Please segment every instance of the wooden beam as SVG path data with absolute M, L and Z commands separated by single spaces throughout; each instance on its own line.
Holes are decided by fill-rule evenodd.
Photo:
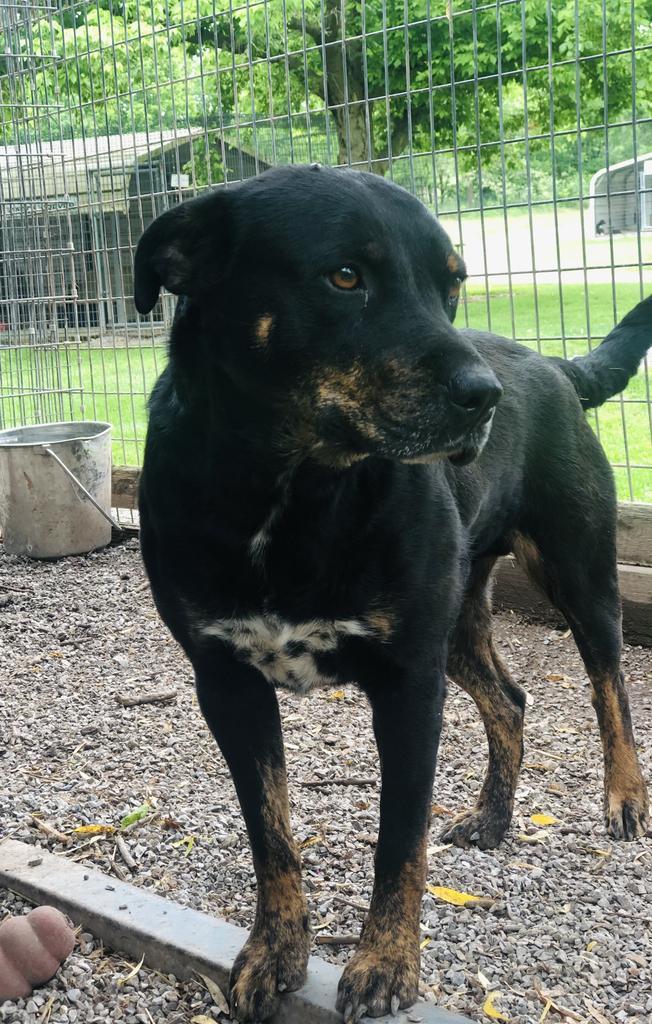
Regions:
M 652 506 L 647 504 L 623 503 L 618 505 L 618 533 L 617 537 L 618 557 L 621 563 L 635 565 L 652 566 Z
M 536 620 L 559 623 L 564 621 L 562 615 L 549 603 L 547 599 L 531 582 L 512 556 L 500 560 L 495 572 L 494 603 L 495 609 L 512 609 Z M 652 567 L 619 564 L 618 568 L 623 610 L 623 632 L 628 642 L 652 646 Z

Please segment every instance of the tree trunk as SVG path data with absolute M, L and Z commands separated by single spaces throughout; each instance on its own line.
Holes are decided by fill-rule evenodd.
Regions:
M 323 27 L 326 59 L 326 103 L 334 114 L 338 137 L 338 163 L 365 164 L 371 169 L 370 161 L 373 154 L 373 129 L 370 110 L 368 126 L 365 105 L 365 88 L 362 43 L 359 38 L 347 41 L 347 35 L 359 35 L 361 26 L 353 13 L 353 8 L 345 9 L 346 22 L 342 24 L 342 10 L 340 0 L 327 0 L 324 9 L 324 23 Z M 371 152 L 369 145 L 371 139 Z

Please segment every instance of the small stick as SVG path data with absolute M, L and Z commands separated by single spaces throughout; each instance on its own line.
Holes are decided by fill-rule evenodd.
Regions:
M 53 838 L 64 844 L 70 843 L 71 839 L 70 837 L 62 833 L 54 827 L 31 813 L 29 816 L 38 829 L 51 838 Z
M 117 702 L 124 707 L 129 707 L 160 702 L 167 702 L 175 699 L 177 695 L 177 691 L 161 691 L 132 697 L 121 695 L 116 696 Z
M 559 1014 L 567 1017 L 574 1021 L 584 1022 L 584 1017 L 569 1009 L 564 1007 L 551 997 L 544 992 L 539 986 L 535 984 L 535 990 L 539 999 L 544 1005 L 550 1002 L 550 1008 L 554 1010 Z
M 116 846 L 126 866 L 132 871 L 136 869 L 137 865 L 126 844 L 122 837 L 118 835 L 116 838 Z
M 321 780 L 314 780 L 300 781 L 299 785 L 308 788 L 314 788 L 323 787 L 331 785 L 354 786 L 375 786 L 377 781 L 375 778 L 359 778 L 353 777 L 351 778 L 333 778 Z
M 351 934 L 342 934 L 340 935 L 317 935 L 314 940 L 317 945 L 330 945 L 334 946 L 341 945 L 353 945 L 359 943 L 359 936 Z
M 125 882 L 129 879 L 129 875 L 114 859 L 110 861 L 110 865 L 111 869 L 119 880 Z
M 349 906 L 363 912 L 368 912 L 370 908 L 369 904 L 360 903 L 350 899 L 342 895 L 336 894 L 332 896 L 333 902 Z

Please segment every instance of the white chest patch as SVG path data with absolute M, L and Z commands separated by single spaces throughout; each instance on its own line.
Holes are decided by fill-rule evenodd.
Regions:
M 288 623 L 275 614 L 242 618 L 217 619 L 195 627 L 200 634 L 221 639 L 230 644 L 242 659 L 258 669 L 271 682 L 302 694 L 314 687 L 333 685 L 338 680 L 321 672 L 316 657 L 320 653 L 335 652 L 340 641 L 348 637 L 363 637 L 372 635 L 372 628 L 360 620 L 314 620 L 302 623 Z

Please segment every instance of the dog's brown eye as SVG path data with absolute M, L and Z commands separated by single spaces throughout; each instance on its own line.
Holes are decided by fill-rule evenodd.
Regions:
M 349 266 L 343 266 L 332 272 L 328 276 L 331 283 L 336 287 L 343 290 L 351 290 L 357 288 L 361 282 L 361 276 L 355 269 Z

